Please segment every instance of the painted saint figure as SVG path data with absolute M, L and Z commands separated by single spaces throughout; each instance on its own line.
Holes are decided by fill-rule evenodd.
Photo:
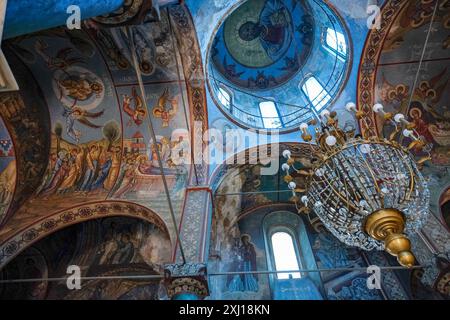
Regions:
M 99 152 L 101 152 L 102 148 L 103 147 L 99 147 L 96 145 L 92 145 L 87 153 L 86 158 L 86 162 L 87 168 L 82 185 L 81 184 L 80 190 L 86 192 L 90 190 L 91 186 L 94 181 L 98 163 Z
M 254 245 L 250 241 L 251 239 L 249 235 L 245 234 L 241 236 L 242 244 L 240 248 L 243 264 L 242 271 L 256 271 L 257 267 L 256 266 L 256 253 Z M 242 277 L 244 287 L 244 291 L 258 291 L 258 282 L 256 274 L 244 274 Z
M 112 161 L 111 154 L 110 152 L 107 152 L 105 156 L 107 158 L 103 160 L 100 165 L 100 170 L 98 176 L 90 188 L 90 191 L 92 191 L 100 189 L 103 187 L 104 183 L 108 176 L 112 165 Z
M 42 190 L 42 194 L 46 197 L 53 194 L 57 191 L 69 172 L 69 168 L 68 159 L 65 151 L 60 151 L 58 155 L 58 159 L 56 162 L 52 175 L 52 177 L 49 182 L 49 185 Z
M 178 111 L 178 101 L 176 97 L 171 97 L 168 88 L 165 88 L 164 92 L 158 100 L 157 105 L 153 107 L 153 116 L 157 118 L 161 118 L 163 127 L 168 127 L 171 120 L 176 114 Z
M 103 184 L 104 189 L 110 191 L 113 187 L 115 182 L 119 175 L 120 170 L 121 154 L 121 148 L 119 147 L 113 147 L 115 146 L 111 147 L 111 167 L 109 171 L 109 173 L 106 179 Z
M 256 261 L 256 251 L 254 246 L 251 242 L 251 237 L 247 234 L 243 234 L 241 237 L 241 244 L 239 247 L 237 242 L 235 243 L 232 251 L 234 255 L 233 260 L 233 271 L 240 271 L 244 272 L 255 271 L 257 270 Z M 227 286 L 229 291 L 250 291 L 257 292 L 259 289 L 257 274 L 245 273 L 246 274 L 236 275 L 228 279 L 228 284 Z
M 74 186 L 77 180 L 81 170 L 81 167 L 78 166 L 77 158 L 79 153 L 78 149 L 74 148 L 73 148 L 70 153 L 69 155 L 68 162 L 69 171 L 66 177 L 60 186 L 58 190 L 61 193 L 67 192 L 69 190 Z
M 265 4 L 260 16 L 260 21 L 256 23 L 252 21 L 248 21 L 241 25 L 238 31 L 240 39 L 249 42 L 258 39 L 272 61 L 276 61 L 280 59 L 289 48 L 293 37 L 293 31 L 291 19 L 288 11 L 282 1 L 278 0 L 268 0 Z
M 129 234 L 122 234 L 122 235 L 117 245 L 117 249 L 112 258 L 115 263 L 118 264 L 123 264 L 130 263 L 133 258 L 134 254 L 134 246 L 132 242 Z

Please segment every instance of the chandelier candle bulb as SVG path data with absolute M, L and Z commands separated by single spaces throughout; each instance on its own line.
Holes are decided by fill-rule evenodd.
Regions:
M 403 130 L 403 134 L 405 137 L 409 137 L 415 140 L 417 140 L 417 139 L 414 135 L 412 130 L 405 129 Z
M 288 150 L 284 150 L 282 154 L 284 158 L 289 159 L 291 156 L 291 152 Z
M 320 114 L 323 119 L 328 120 L 328 119 L 330 116 L 330 112 L 327 110 L 325 110 L 320 113 Z
M 306 206 L 308 202 L 308 197 L 306 196 L 302 196 L 301 198 L 301 202 Z
M 347 103 L 345 107 L 347 111 L 352 112 L 356 112 L 356 104 L 352 102 L 348 102 L 350 103 Z
M 306 142 L 310 142 L 312 140 L 312 136 L 308 131 L 308 125 L 306 123 L 302 123 L 300 126 L 300 130 L 302 131 L 302 136 L 301 134 L 302 139 Z
M 382 104 L 377 103 L 377 104 L 374 105 L 373 108 L 372 108 L 375 113 L 378 113 L 383 112 L 384 114 L 384 108 Z
M 337 141 L 336 137 L 332 136 L 334 135 L 330 135 L 326 138 L 326 142 L 328 146 L 333 146 L 335 145 Z
M 384 111 L 384 107 L 382 104 L 378 103 L 374 105 L 372 109 L 374 113 L 376 113 L 382 115 L 385 121 L 387 121 L 392 120 L 393 116 L 392 113 Z
M 404 124 L 406 128 L 410 130 L 414 129 L 415 125 L 415 124 L 406 120 L 404 115 L 399 113 L 394 116 L 394 120 L 398 123 L 400 123 Z

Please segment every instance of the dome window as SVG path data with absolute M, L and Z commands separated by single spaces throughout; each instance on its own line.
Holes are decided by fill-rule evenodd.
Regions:
M 303 84 L 301 88 L 302 91 L 308 100 L 317 112 L 321 111 L 327 104 L 331 100 L 331 96 L 325 89 L 322 85 L 314 76 L 309 76 Z
M 334 54 L 342 58 L 345 58 L 347 54 L 347 46 L 344 34 L 335 30 L 331 28 L 327 28 L 325 34 L 325 44 L 326 48 Z
M 231 111 L 231 94 L 225 89 L 221 87 L 218 90 L 218 98 L 221 104 L 227 109 Z
M 300 269 L 296 252 L 292 236 L 286 232 L 275 232 L 271 237 L 273 251 L 275 263 L 276 271 L 287 271 L 298 270 Z M 294 272 L 292 273 L 278 273 L 277 276 L 278 279 L 288 279 L 291 277 L 294 279 L 302 278 L 300 272 Z
M 263 120 L 264 128 L 270 129 L 281 128 L 282 124 L 280 118 L 277 108 L 274 102 L 270 101 L 265 101 L 260 103 L 259 102 L 259 106 L 261 114 Z

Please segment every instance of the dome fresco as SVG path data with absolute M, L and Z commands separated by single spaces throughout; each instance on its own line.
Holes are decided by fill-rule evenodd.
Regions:
M 208 73 L 210 89 L 215 102 L 226 116 L 243 127 L 265 130 L 275 129 L 290 130 L 297 128 L 300 123 L 308 121 L 317 113 L 331 105 L 344 85 L 349 71 L 351 51 L 349 36 L 342 20 L 333 9 L 321 1 L 315 0 L 248 0 L 230 12 L 217 27 L 217 31 L 210 43 Z
M 241 88 L 256 89 L 266 89 L 281 85 L 293 77 L 306 60 L 311 50 L 313 31 L 312 18 L 305 7 L 305 3 L 282 1 L 251 0 L 246 2 L 230 15 L 219 29 L 214 42 L 211 56 L 214 64 L 218 71 L 228 80 Z

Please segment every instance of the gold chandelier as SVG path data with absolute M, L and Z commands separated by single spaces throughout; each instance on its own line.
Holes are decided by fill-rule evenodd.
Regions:
M 402 266 L 411 267 L 416 263 L 408 236 L 420 229 L 428 216 L 430 195 L 426 182 L 419 169 L 424 162 L 431 159 L 429 154 L 416 162 L 410 150 L 423 150 L 426 144 L 414 128 L 414 124 L 405 119 L 404 115 L 385 112 L 381 104 L 375 104 L 372 111 L 383 117 L 386 123 L 391 123 L 395 129 L 388 138 L 364 134 L 355 136 L 354 131 L 345 131 L 339 128 L 336 112 L 323 111 L 318 117 L 319 121 L 315 120 L 300 125 L 303 140 L 311 145 L 313 156 L 310 168 L 298 170 L 295 166 L 296 161 L 289 150 L 283 151 L 283 155 L 288 161 L 281 166 L 286 173 L 284 179 L 293 193 L 293 197 L 299 212 L 308 213 L 313 210 L 331 233 L 347 245 L 359 247 L 366 250 L 385 250 L 394 256 Z M 307 178 L 307 190 L 298 189 L 290 174 L 293 170 Z M 357 110 L 354 103 L 347 103 L 346 109 L 355 114 L 358 120 L 366 121 L 364 113 Z M 406 147 L 397 141 L 402 140 L 401 133 L 411 141 Z M 305 193 L 300 198 L 297 193 Z

